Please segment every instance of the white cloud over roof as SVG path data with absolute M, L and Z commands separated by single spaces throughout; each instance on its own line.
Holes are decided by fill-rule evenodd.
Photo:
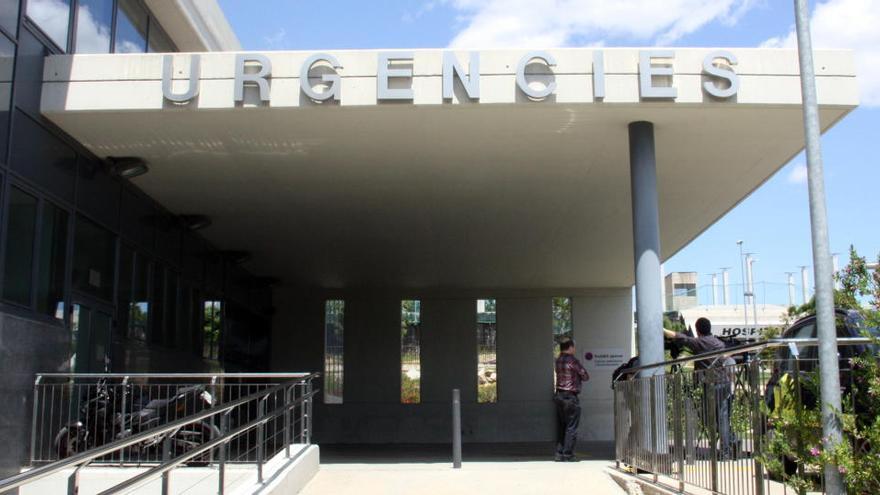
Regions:
M 880 0 L 829 0 L 817 5 L 811 17 L 812 39 L 814 48 L 846 48 L 855 50 L 857 77 L 860 83 L 861 101 L 864 106 L 880 106 Z M 789 33 L 769 39 L 761 45 L 765 47 L 796 47 L 796 37 L 792 27 Z
M 617 38 L 649 40 L 661 45 L 670 43 L 714 21 L 733 24 L 754 4 L 755 0 L 551 0 L 446 0 L 458 11 L 465 26 L 450 43 L 452 48 L 547 47 L 564 46 L 576 41 L 580 44 L 602 44 L 602 40 Z

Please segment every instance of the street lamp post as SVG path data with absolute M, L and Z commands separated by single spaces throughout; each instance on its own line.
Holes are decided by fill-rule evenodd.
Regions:
M 753 312 L 753 320 L 755 325 L 755 329 L 757 329 L 758 325 L 756 298 L 754 286 L 754 271 L 753 266 L 757 259 L 753 257 L 754 253 L 747 253 L 746 258 L 748 285 L 748 289 L 751 300 Z
M 788 285 L 789 285 L 788 289 L 789 297 L 789 306 L 795 306 L 795 291 L 794 272 L 787 272 L 788 278 Z
M 729 280 L 729 267 L 720 267 L 721 272 L 722 282 L 722 305 L 730 305 Z
M 828 232 L 826 204 L 820 138 L 820 126 L 810 30 L 810 24 L 807 0 L 794 0 L 804 124 L 813 256 L 820 381 L 821 410 L 824 450 L 830 451 L 842 442 L 841 424 L 835 412 L 841 410 L 841 397 L 834 309 L 832 271 Z M 837 465 L 827 462 L 824 467 L 826 494 L 836 495 L 845 493 L 842 477 Z
M 748 307 L 746 298 L 748 293 L 745 278 L 745 269 L 743 249 L 743 241 L 738 239 L 737 244 L 739 246 L 741 266 L 741 275 L 743 291 L 743 300 L 744 322 L 744 328 L 748 326 Z

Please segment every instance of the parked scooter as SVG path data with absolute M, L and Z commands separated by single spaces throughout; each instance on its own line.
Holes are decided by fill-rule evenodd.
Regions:
M 96 385 L 95 392 L 83 400 L 79 408 L 78 418 L 61 429 L 55 437 L 54 444 L 59 459 L 155 428 L 169 422 L 214 406 L 214 398 L 203 384 L 180 388 L 169 398 L 151 400 L 145 403 L 126 399 L 132 397 L 131 384 L 123 387 L 108 387 L 106 380 L 101 379 Z M 162 447 L 166 438 L 170 438 L 172 456 L 179 456 L 219 436 L 221 431 L 214 425 L 204 420 L 189 424 L 131 446 L 125 450 L 125 461 L 148 462 L 161 459 Z M 205 463 L 210 461 L 210 453 L 192 459 L 191 463 Z M 123 401 L 130 405 L 131 411 L 123 414 Z

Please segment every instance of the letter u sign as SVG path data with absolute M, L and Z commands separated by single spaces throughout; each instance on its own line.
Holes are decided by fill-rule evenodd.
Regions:
M 190 70 L 188 88 L 186 92 L 182 93 L 173 93 L 173 55 L 163 55 L 162 88 L 164 98 L 175 103 L 187 103 L 197 96 L 199 92 L 200 70 L 200 55 L 190 55 Z

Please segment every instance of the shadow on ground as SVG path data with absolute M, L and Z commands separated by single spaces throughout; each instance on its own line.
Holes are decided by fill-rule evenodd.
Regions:
M 401 463 L 435 463 L 452 462 L 451 444 L 319 444 L 320 450 L 321 464 L 378 464 Z M 475 462 L 504 462 L 549 461 L 553 460 L 555 448 L 553 443 L 467 443 L 462 446 L 462 463 Z M 613 460 L 613 448 L 611 444 L 598 443 L 585 445 L 577 450 L 578 458 L 582 460 Z

